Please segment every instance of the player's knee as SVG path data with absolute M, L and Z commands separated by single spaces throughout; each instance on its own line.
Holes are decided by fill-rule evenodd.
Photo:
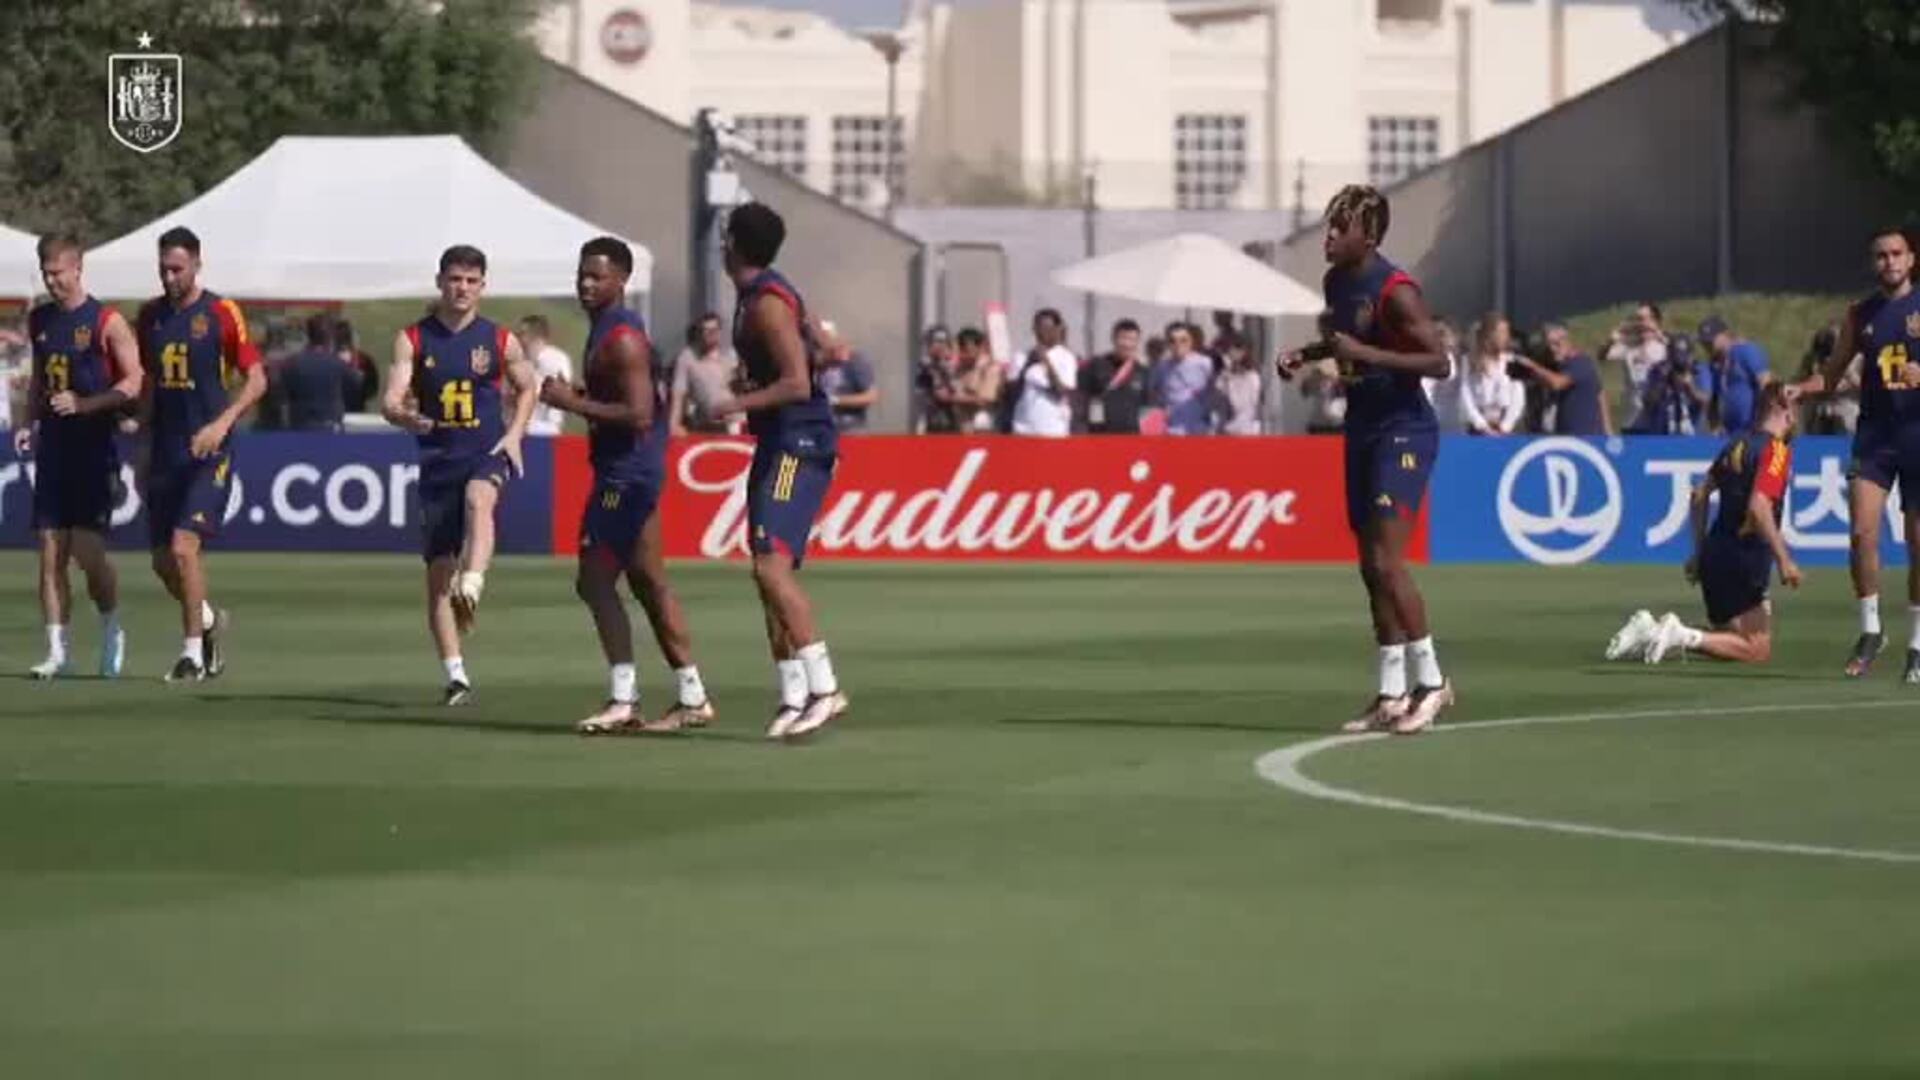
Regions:
M 199 538 L 193 534 L 180 531 L 176 531 L 171 538 L 167 552 L 176 563 L 183 563 L 197 554 L 200 547 Z
M 1856 550 L 1877 551 L 1879 528 L 1877 517 L 1860 518 L 1856 516 L 1850 526 L 1850 542 Z
M 1768 662 L 1771 658 L 1772 651 L 1770 634 L 1763 634 L 1748 635 L 1749 662 L 1758 664 Z

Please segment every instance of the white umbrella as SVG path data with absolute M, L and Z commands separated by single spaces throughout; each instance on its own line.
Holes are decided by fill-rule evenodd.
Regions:
M 0 298 L 17 298 L 31 300 L 39 286 L 39 262 L 36 249 L 37 239 L 34 235 L 0 224 Z
M 1185 233 L 1104 255 L 1056 270 L 1051 279 L 1069 289 L 1172 307 L 1215 309 L 1270 316 L 1318 315 L 1325 306 L 1321 295 L 1290 277 L 1253 258 L 1216 236 L 1198 233 Z

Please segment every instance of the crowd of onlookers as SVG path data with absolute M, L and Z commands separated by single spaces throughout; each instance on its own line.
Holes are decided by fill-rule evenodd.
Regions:
M 915 374 L 914 430 L 930 433 L 1256 435 L 1267 429 L 1267 394 L 1274 392 L 1245 334 L 1229 313 L 1215 313 L 1211 331 L 1177 320 L 1150 335 L 1131 318 L 1112 324 L 1108 350 L 1083 360 L 1066 345 L 1068 327 L 1058 312 L 1047 308 L 1034 316 L 1030 348 L 996 360 L 981 329 L 930 327 Z M 1518 335 L 1505 315 L 1490 312 L 1461 333 L 1443 319 L 1438 330 L 1453 363 L 1450 377 L 1425 382 L 1443 430 L 1474 435 L 1733 434 L 1752 426 L 1760 390 L 1774 379 L 1766 350 L 1714 315 L 1688 333 L 1669 331 L 1657 304 L 1639 304 L 1596 351 L 1582 350 L 1562 324 L 1550 323 L 1531 336 Z M 252 330 L 269 366 L 269 392 L 254 423 L 266 430 L 341 430 L 353 414 L 372 414 L 378 403 L 381 372 L 349 321 L 325 311 L 295 322 L 276 312 L 254 318 Z M 669 422 L 673 433 L 739 434 L 741 418 L 714 416 L 716 406 L 734 393 L 741 369 L 720 315 L 707 312 L 690 324 L 670 368 Z M 874 366 L 830 320 L 811 323 L 821 381 L 842 431 L 863 431 L 880 394 Z M 1345 382 L 1333 361 L 1308 364 L 1295 378 L 1309 433 L 1337 433 L 1343 425 Z M 15 321 L 0 323 L 0 428 L 15 421 L 23 400 L 31 349 Z M 1837 394 L 1805 404 L 1804 428 L 1811 433 L 1849 433 L 1858 415 L 1858 360 Z M 545 318 L 531 314 L 514 325 L 523 349 L 543 377 L 573 378 L 572 361 L 554 344 Z M 1830 326 L 1815 336 L 1800 362 L 1802 377 L 1828 356 L 1836 330 Z M 537 405 L 529 433 L 556 436 L 564 426 L 562 413 Z
M 954 334 L 942 325 L 926 330 L 916 381 L 918 429 L 930 433 L 1004 433 L 1048 437 L 1075 434 L 1260 435 L 1266 385 L 1250 343 L 1227 312 L 1216 315 L 1211 337 L 1196 324 L 1177 320 L 1149 338 L 1135 320 L 1123 319 L 1112 325 L 1108 350 L 1083 361 L 1066 346 L 1067 324 L 1058 312 L 1048 308 L 1034 315 L 1032 348 L 1000 361 L 990 356 L 985 334 L 971 326 Z

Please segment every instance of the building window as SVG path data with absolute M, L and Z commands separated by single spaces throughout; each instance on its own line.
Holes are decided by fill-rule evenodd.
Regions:
M 884 202 L 886 197 L 887 131 L 890 125 L 893 152 L 893 188 L 898 191 L 904 173 L 905 157 L 901 123 L 896 117 L 889 126 L 888 117 L 874 115 L 834 116 L 833 123 L 833 159 L 832 193 L 836 198 L 855 203 Z
M 736 125 L 738 134 L 756 145 L 755 160 L 803 180 L 807 173 L 807 118 L 799 115 L 749 115 L 737 116 Z
M 1376 116 L 1369 118 L 1369 181 L 1376 186 L 1389 185 L 1433 164 L 1439 159 L 1439 120 L 1434 117 Z
M 1174 119 L 1175 205 L 1184 209 L 1217 209 L 1231 205 L 1244 183 L 1248 170 L 1246 129 L 1248 120 L 1244 114 L 1181 114 Z

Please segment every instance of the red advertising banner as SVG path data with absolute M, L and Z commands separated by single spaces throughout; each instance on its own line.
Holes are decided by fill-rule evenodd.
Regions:
M 975 559 L 1243 562 L 1349 562 L 1355 547 L 1346 524 L 1341 440 L 1329 437 L 1073 438 L 858 436 L 845 438 L 832 490 L 814 532 L 809 557 L 960 560 Z M 718 438 L 676 441 L 669 454 L 663 525 L 667 556 L 712 559 L 746 556 L 746 480 L 752 453 L 751 441 Z M 577 551 L 578 521 L 591 484 L 583 438 L 569 437 L 556 446 L 554 539 L 559 553 Z M 1424 508 L 1410 556 L 1425 560 L 1428 528 Z

